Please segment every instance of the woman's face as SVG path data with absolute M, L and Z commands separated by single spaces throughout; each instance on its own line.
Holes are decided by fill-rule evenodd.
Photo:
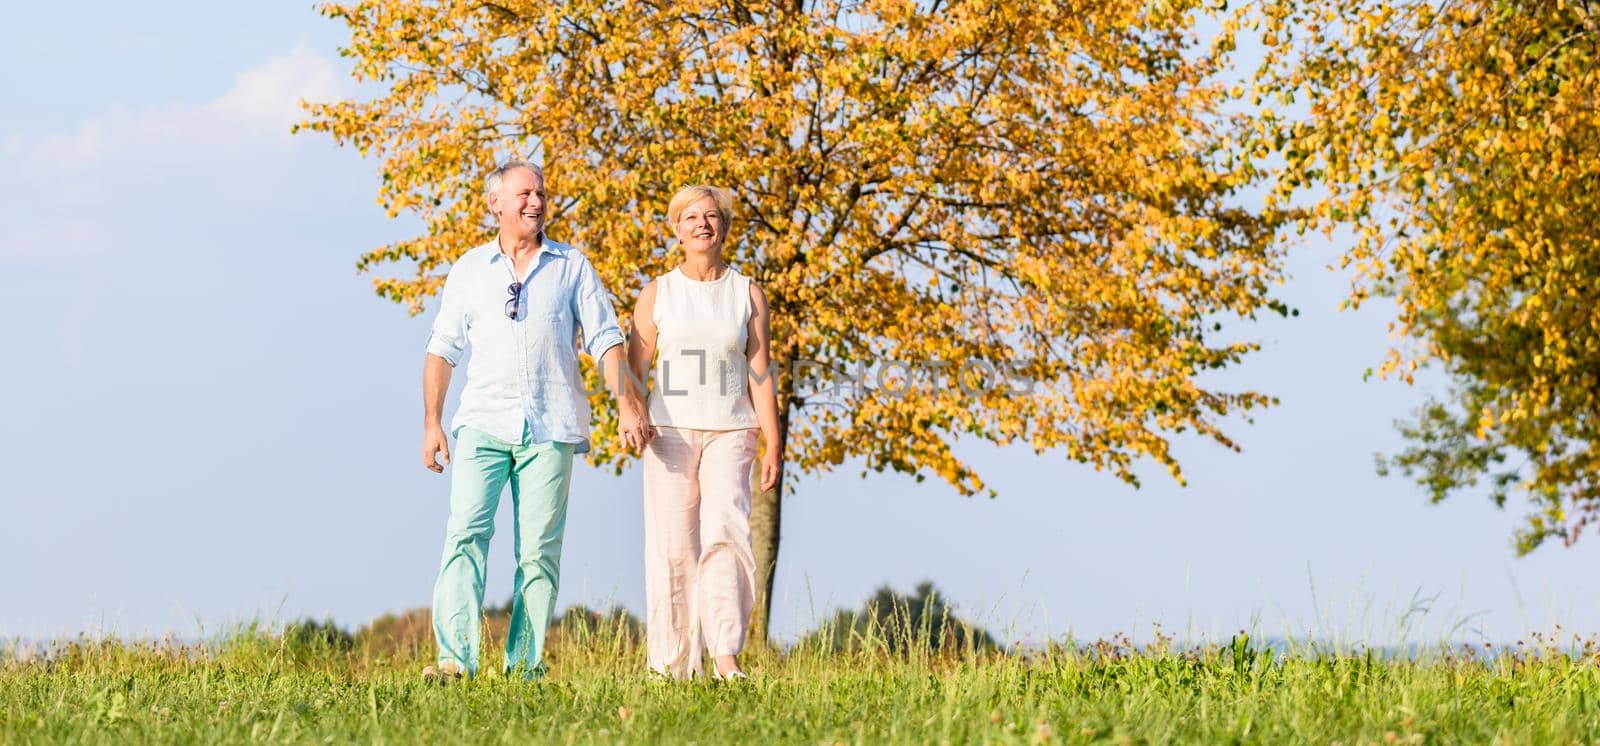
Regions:
M 719 212 L 715 200 L 710 197 L 705 197 L 689 205 L 682 211 L 675 226 L 676 235 L 683 248 L 689 252 L 702 252 L 716 250 L 725 234 L 725 217 Z

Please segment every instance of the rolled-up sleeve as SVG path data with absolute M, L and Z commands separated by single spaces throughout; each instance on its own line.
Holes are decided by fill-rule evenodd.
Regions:
M 459 291 L 453 291 L 453 286 L 458 284 L 457 275 L 460 265 L 455 265 L 447 276 L 441 295 L 441 300 L 426 347 L 427 352 L 437 355 L 453 366 L 458 363 L 466 347 L 467 333 L 467 321 L 465 311 Z
M 574 312 L 579 322 L 583 349 L 597 361 L 610 348 L 624 342 L 610 294 L 602 284 L 597 272 L 588 259 L 580 254 L 581 258 L 574 295 Z

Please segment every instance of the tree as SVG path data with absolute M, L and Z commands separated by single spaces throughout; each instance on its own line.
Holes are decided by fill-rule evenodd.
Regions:
M 924 653 L 933 654 L 995 651 L 999 648 L 998 642 L 986 630 L 960 618 L 929 580 L 918 584 L 912 594 L 901 594 L 887 585 L 878 589 L 859 611 L 840 609 L 817 630 L 802 638 L 797 648 L 810 647 L 833 653 L 857 651 L 879 645 L 887 652 L 901 654 Z
M 348 26 L 355 75 L 384 89 L 372 98 L 313 105 L 307 127 L 383 160 L 379 201 L 393 214 L 420 216 L 425 233 L 364 254 L 361 270 L 394 264 L 410 274 L 376 279 L 377 293 L 419 312 L 458 253 L 487 239 L 477 179 L 500 155 L 534 153 L 544 163 L 555 204 L 552 235 L 582 246 L 625 306 L 648 278 L 673 267 L 663 203 L 679 185 L 704 182 L 730 187 L 738 200 L 729 258 L 763 285 L 771 304 L 783 441 L 789 478 L 859 459 L 863 469 L 939 477 L 966 495 L 994 492 L 951 449 L 960 437 L 1053 450 L 1135 483 L 1134 464 L 1146 456 L 1182 478 L 1168 439 L 1189 432 L 1233 448 L 1219 420 L 1271 401 L 1263 393 L 1220 391 L 1200 384 L 1199 374 L 1236 363 L 1256 345 L 1220 336 L 1223 322 L 1283 308 L 1268 292 L 1280 276 L 1276 211 L 1241 208 L 1235 196 L 1262 176 L 1236 149 L 1243 120 L 1222 112 L 1232 99 L 1219 77 L 1233 46 L 1230 34 L 1204 44 L 1193 27 L 1204 15 L 1196 0 L 1067 4 L 888 0 L 856 2 L 417 2 L 358 0 L 323 8 Z M 753 502 L 752 528 L 760 577 L 754 635 L 764 637 L 779 543 L 782 482 Z M 868 385 L 846 385 L 817 371 L 864 367 Z M 625 456 L 602 436 L 590 458 L 619 468 Z M 615 432 L 614 413 L 596 396 L 601 435 Z
M 1409 381 L 1419 364 L 1438 364 L 1453 382 L 1448 395 L 1432 399 L 1400 427 L 1410 445 L 1379 466 L 1414 476 L 1436 502 L 1486 481 L 1492 499 L 1502 507 L 1512 493 L 1524 492 L 1533 506 L 1515 541 L 1524 554 L 1552 536 L 1575 541 L 1600 504 L 1600 232 L 1600 2 L 1484 0 L 1269 0 L 1257 20 L 1270 48 L 1257 80 L 1261 92 L 1285 103 L 1303 101 L 1303 114 L 1276 119 L 1266 130 L 1285 159 L 1275 196 L 1286 199 L 1301 188 L 1318 188 L 1306 225 L 1329 231 L 1346 224 L 1358 234 L 1343 263 L 1355 269 L 1351 305 L 1378 293 L 1398 301 L 1397 330 L 1406 342 L 1393 350 L 1380 371 Z

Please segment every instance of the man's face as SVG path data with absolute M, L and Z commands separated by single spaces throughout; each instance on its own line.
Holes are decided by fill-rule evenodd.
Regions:
M 544 228 L 546 216 L 546 195 L 543 180 L 528 168 L 514 168 L 503 175 L 499 190 L 490 196 L 490 211 L 496 216 L 502 232 L 518 236 L 538 235 Z

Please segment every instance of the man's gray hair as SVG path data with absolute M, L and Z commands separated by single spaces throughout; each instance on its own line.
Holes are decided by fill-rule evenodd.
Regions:
M 502 163 L 494 169 L 485 177 L 484 186 L 484 192 L 485 196 L 497 193 L 500 188 L 505 174 L 512 170 L 519 168 L 529 169 L 539 179 L 540 183 L 544 184 L 544 176 L 541 167 L 528 160 L 519 158 L 513 158 Z

